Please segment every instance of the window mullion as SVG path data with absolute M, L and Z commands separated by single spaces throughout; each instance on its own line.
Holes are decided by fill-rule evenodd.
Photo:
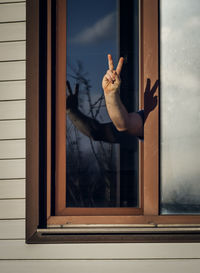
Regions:
M 144 215 L 158 215 L 159 211 L 159 112 L 158 97 L 156 107 L 148 114 L 148 108 L 151 107 L 153 97 L 158 96 L 158 87 L 155 94 L 153 88 L 158 83 L 159 75 L 158 42 L 158 16 L 159 12 L 158 7 L 158 0 L 143 0 L 141 4 L 141 19 L 142 23 L 141 28 L 141 43 L 142 47 L 141 54 L 141 58 L 143 61 L 141 69 L 142 69 L 141 78 L 142 83 L 141 86 L 144 91 L 144 105 L 145 117 L 149 116 L 148 117 L 145 122 L 144 129 L 144 187 L 144 197 L 143 201 L 144 209 Z

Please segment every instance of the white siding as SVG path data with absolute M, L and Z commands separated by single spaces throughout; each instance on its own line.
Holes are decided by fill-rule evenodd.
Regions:
M 118 260 L 122 259 L 131 260 L 137 260 L 144 259 L 142 260 L 174 259 L 200 259 L 199 244 L 194 244 L 190 243 L 186 244 L 174 244 L 166 243 L 168 244 L 153 243 L 147 244 L 143 243 L 127 244 L 56 244 L 42 244 L 38 245 L 36 244 L 32 245 L 24 243 L 24 240 L 3 240 L 0 245 L 0 251 L 2 259 L 37 259 L 47 259 L 49 260 L 54 259 L 63 260 L 61 259 L 72 260 L 90 259 L 97 260 L 111 260 L 113 259 Z
M 25 3 L 6 3 L 2 5 L 1 4 L 0 15 L 0 22 L 6 22 L 21 21 L 25 21 Z
M 15 272 L 19 273 L 28 272 L 33 273 L 47 272 L 52 273 L 59 272 L 82 273 L 119 272 L 130 273 L 134 272 L 139 273 L 166 273 L 170 272 L 175 273 L 197 273 L 200 265 L 200 244 L 74 244 L 51 244 L 47 245 L 43 244 L 29 245 L 25 244 L 25 21 L 25 1 L 4 0 L 0 0 L 0 272 L 5 273 Z
M 0 144 L 0 157 L 6 159 L 21 158 L 25 158 L 25 140 L 8 140 L 4 141 L 1 141 Z
M 5 140 L 12 139 L 24 139 L 25 137 L 25 120 L 0 120 L 0 140 L 2 140 L 7 139 Z
M 21 101 L 0 101 L 0 120 L 20 119 L 25 119 L 25 101 L 19 100 Z
M 23 0 L 0 0 L 0 5 L 2 3 L 7 4 L 11 2 L 12 3 L 27 2 Z
M 0 43 L 0 61 L 23 60 L 25 60 L 25 41 L 21 41 L 19 42 L 15 42 L 9 43 L 11 42 Z
M 13 23 L 1 23 L 0 26 L 0 42 L 15 41 L 25 40 L 25 29 L 26 25 L 25 22 L 15 22 Z
M 19 240 L 25 239 L 25 221 L 24 219 L 20 220 L 21 219 L 13 220 L 8 219 L 10 220 L 5 219 L 7 220 L 1 220 L 0 223 L 0 239 L 5 240 L 12 240 L 21 239 Z
M 13 159 L 7 160 L 1 159 L 0 162 L 0 173 L 1 179 L 24 179 L 25 177 L 25 159 Z
M 12 81 L 8 82 L 0 82 L 0 99 L 1 101 L 6 100 L 21 100 L 25 99 L 25 81 Z M 1 46 L 1 42 L 0 44 Z M 13 44 L 12 42 L 11 44 Z
M 15 179 L 9 180 L 3 179 L 1 180 L 0 181 L 0 199 L 6 199 L 21 198 L 25 198 L 25 179 Z M 1 235 L 1 231 L 0 233 Z
M 0 62 L 0 81 L 19 80 L 24 80 L 25 78 L 25 61 L 15 61 L 13 62 Z
M 84 260 L 74 261 L 70 260 L 68 261 L 64 260 L 58 261 L 57 260 L 45 261 L 41 260 L 37 261 L 18 261 L 9 261 L 11 262 L 4 261 L 0 262 L 0 267 L 4 273 L 17 272 L 23 273 L 48 272 L 52 272 L 61 273 L 65 272 L 74 273 L 103 273 L 101 272 L 110 273 L 122 272 L 125 273 L 147 273 L 151 272 L 158 273 L 184 273 L 182 272 L 198 273 L 197 269 L 200 265 L 200 260 L 188 260 L 172 261 L 166 260 L 160 261 L 134 260 L 109 260 Z

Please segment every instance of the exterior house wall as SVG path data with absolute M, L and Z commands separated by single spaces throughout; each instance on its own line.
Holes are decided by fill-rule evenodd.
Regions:
M 31 245 L 25 244 L 25 140 L 25 47 L 25 29 L 26 25 L 25 18 L 25 1 L 4 0 L 0 0 L 0 273 L 14 272 L 21 273 L 25 272 L 34 273 L 46 272 L 95 273 L 110 272 L 163 273 L 171 272 L 178 273 L 197 273 L 200 266 L 200 243 L 164 244 L 146 244 L 142 243 L 128 244 L 43 244 Z

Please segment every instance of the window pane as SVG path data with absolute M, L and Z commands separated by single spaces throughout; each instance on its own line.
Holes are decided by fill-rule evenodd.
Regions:
M 75 84 L 79 82 L 78 107 L 75 96 L 73 102 L 72 95 L 67 94 L 69 106 L 73 109 L 67 116 L 67 129 L 66 136 L 67 146 L 66 163 L 67 161 L 66 194 L 66 207 L 138 207 L 138 139 L 125 133 L 119 133 L 114 127 L 107 113 L 101 84 L 102 79 L 108 68 L 107 61 L 107 54 L 111 53 L 113 57 L 115 66 L 116 66 L 120 55 L 126 57 L 127 62 L 123 67 L 121 92 L 125 98 L 124 103 L 129 111 L 136 111 L 138 108 L 138 2 L 130 3 L 130 7 L 123 4 L 122 1 L 110 0 L 92 1 L 94 0 L 67 0 L 67 79 L 74 91 Z M 126 33 L 130 34 L 128 47 L 122 38 L 124 34 L 124 29 L 127 22 L 130 25 Z M 131 79 L 125 80 L 123 75 L 127 69 L 132 73 Z M 122 14 L 128 12 L 132 15 L 127 18 Z M 79 122 L 74 123 L 74 119 Z M 131 52 L 129 48 L 131 45 Z
M 161 3 L 161 214 L 195 214 L 200 213 L 200 114 L 200 49 L 200 0 L 162 0 Z

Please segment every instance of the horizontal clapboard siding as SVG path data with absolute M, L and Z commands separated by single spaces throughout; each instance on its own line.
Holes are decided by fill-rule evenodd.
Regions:
M 15 3 L 9 4 L 10 3 L 2 5 L 1 4 L 0 13 L 0 23 L 3 22 L 23 21 L 25 21 L 26 18 L 25 17 L 26 13 L 25 6 L 26 8 L 25 3 Z
M 10 42 L 0 43 L 0 61 L 4 61 L 21 60 L 25 60 L 26 55 L 25 52 L 25 41 L 22 41 L 18 42 Z
M 1 23 L 0 26 L 0 42 L 14 41 L 25 40 L 26 24 L 25 22 L 17 22 L 13 23 Z M 1 5 L 0 7 L 1 9 Z
M 21 81 L 16 81 L 0 82 L 0 101 L 7 100 L 21 100 L 25 99 L 26 95 L 25 94 L 25 80 Z
M 5 1 L 0 0 L 0 140 L 0 214 L 0 218 L 10 219 L 0 221 L 0 238 L 4 240 L 7 239 L 23 239 L 25 236 L 25 220 L 19 220 L 25 217 L 25 161 L 17 158 L 25 158 L 25 121 L 15 119 L 25 119 L 25 61 L 25 21 L 25 1 Z M 20 218 L 17 220 L 10 220 L 13 218 Z M 8 181 L 3 179 L 8 177 Z M 6 272 L 8 269 L 2 270 Z M 1 272 L 2 268 L 0 264 Z
M 0 121 L 0 140 L 2 140 L 7 139 L 5 140 L 12 139 L 24 139 L 25 137 L 25 121 L 23 120 L 18 120 L 14 121 L 10 120 L 9 121 L 5 120 L 7 121 Z
M 25 218 L 25 200 L 23 199 L 10 199 L 8 200 L 0 200 L 0 219 L 10 219 Z
M 7 140 L 5 141 L 0 141 L 0 160 L 2 159 L 25 158 L 25 140 Z
M 198 244 L 184 243 L 177 244 L 165 243 L 167 244 L 151 243 L 147 244 L 143 243 L 127 244 L 84 244 L 51 244 L 29 245 L 24 243 L 24 240 L 9 240 L 5 241 L 1 241 L 0 246 L 0 259 L 36 259 L 142 259 L 164 259 L 162 258 L 171 259 L 179 259 L 200 258 L 200 249 Z
M 0 101 L 0 120 L 11 119 L 25 119 L 25 101 L 23 100 L 21 101 L 3 101 L 5 102 Z
M 25 239 L 25 220 L 17 219 L 19 220 L 13 220 L 9 219 L 11 220 L 0 220 L 0 240 L 23 239 Z M 1 269 L 1 264 L 0 267 Z
M 11 160 L 0 160 L 0 179 L 10 179 L 25 178 L 25 159 L 15 159 Z
M 9 3 L 13 3 L 24 2 L 24 3 L 27 1 L 21 0 L 0 0 L 0 3 L 1 5 Z
M 25 198 L 25 179 L 13 179 L 11 180 L 0 180 L 0 199 L 6 199 L 11 198 L 9 199 L 20 198 Z
M 36 273 L 52 272 L 61 273 L 65 272 L 74 273 L 103 273 L 101 272 L 110 273 L 122 272 L 127 273 L 175 273 L 183 273 L 188 272 L 193 273 L 197 273 L 196 269 L 200 266 L 200 261 L 196 260 L 166 261 L 144 261 L 136 260 L 132 261 L 128 260 L 119 260 L 115 261 L 111 260 L 105 261 L 92 260 L 88 261 L 72 261 L 74 260 L 66 261 L 62 261 L 52 260 L 50 261 L 10 261 L 8 264 L 7 261 L 1 261 L 0 266 L 4 273 L 16 272 L 25 273 Z
M 15 61 L 13 62 L 0 62 L 0 81 L 18 80 L 19 80 L 25 79 L 25 61 Z

